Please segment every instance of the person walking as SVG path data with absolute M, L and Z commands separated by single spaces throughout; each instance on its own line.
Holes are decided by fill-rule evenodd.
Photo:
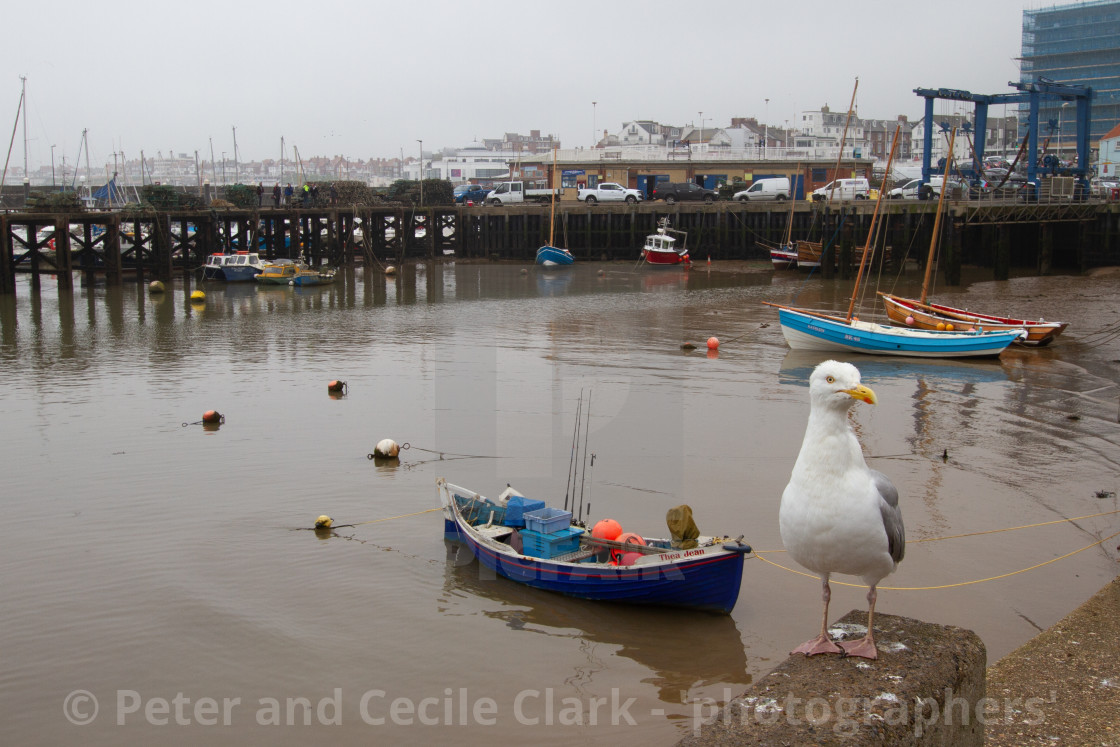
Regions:
M 257 187 L 256 192 L 258 196 L 258 207 L 263 207 L 263 195 L 264 191 L 263 186 L 263 182 L 259 182 Z

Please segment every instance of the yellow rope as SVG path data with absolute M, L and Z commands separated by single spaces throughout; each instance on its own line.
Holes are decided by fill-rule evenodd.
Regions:
M 989 530 L 930 538 L 911 540 L 907 543 L 912 544 L 991 534 L 1020 530 L 1076 521 L 1120 513 L 1120 509 L 1075 517 L 1007 528 Z M 786 552 L 785 549 L 756 551 L 767 553 L 779 553 Z
M 946 589 L 988 582 L 1005 578 L 1039 568 L 1072 556 L 1084 551 L 1100 545 L 1109 540 L 1120 535 L 1120 531 L 1091 544 L 1063 555 L 1026 568 L 991 577 L 962 582 L 934 586 L 914 587 L 902 587 L 878 586 L 879 589 L 909 591 Z M 789 568 L 763 557 L 756 551 L 753 555 L 764 562 L 792 573 L 816 579 L 816 575 Z M 865 585 L 844 582 L 832 581 L 833 584 L 857 588 L 869 588 Z
M 442 510 L 442 507 L 438 507 L 412 513 L 396 516 L 345 525 L 342 526 L 358 526 L 375 523 L 410 517 L 424 514 L 436 511 Z

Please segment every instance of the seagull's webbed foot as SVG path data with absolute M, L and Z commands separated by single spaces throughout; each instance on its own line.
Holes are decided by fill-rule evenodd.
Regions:
M 834 642 L 827 635 L 823 634 L 815 638 L 804 643 L 793 650 L 791 654 L 801 653 L 810 656 L 826 653 L 842 653 L 843 649 Z
M 873 638 L 870 633 L 859 639 L 852 641 L 844 641 L 839 644 L 847 656 L 857 657 L 874 660 L 878 658 L 878 652 Z

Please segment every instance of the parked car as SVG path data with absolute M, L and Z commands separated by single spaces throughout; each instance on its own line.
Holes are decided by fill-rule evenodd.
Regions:
M 939 197 L 942 188 L 943 176 L 931 176 L 928 184 L 923 192 L 921 179 L 914 179 L 899 187 L 894 188 L 887 194 L 890 199 L 927 199 Z M 969 194 L 969 186 L 962 180 L 950 178 L 949 182 L 950 190 L 949 197 L 955 193 L 951 190 L 959 189 L 961 195 Z
M 706 203 L 711 203 L 718 199 L 718 194 L 715 190 L 704 188 L 690 182 L 682 183 L 664 182 L 656 185 L 651 196 L 653 200 L 662 199 L 671 204 L 680 201 L 702 201 Z
M 851 178 L 847 179 L 838 179 L 812 192 L 812 201 L 820 201 L 829 199 L 830 193 L 833 200 L 868 199 L 870 194 L 870 187 L 867 178 Z
M 644 199 L 644 195 L 638 190 L 624 187 L 616 183 L 604 182 L 593 188 L 579 188 L 576 198 L 589 204 L 594 204 L 599 201 L 606 202 L 624 202 L 633 204 Z
M 1120 189 L 1120 180 L 1103 177 L 1096 177 L 1090 180 L 1090 191 L 1093 196 L 1098 197 L 1110 197 L 1114 189 Z
M 788 177 L 759 178 L 748 189 L 734 193 L 733 199 L 737 201 L 775 200 L 780 201 L 790 198 L 790 181 Z
M 480 185 L 474 184 L 465 184 L 454 187 L 453 194 L 454 202 L 462 204 L 469 201 L 475 204 L 482 204 L 484 201 L 489 189 Z

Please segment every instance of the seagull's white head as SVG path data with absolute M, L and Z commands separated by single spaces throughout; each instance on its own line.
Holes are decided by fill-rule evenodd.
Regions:
M 877 397 L 870 388 L 861 384 L 859 370 L 850 363 L 828 360 L 817 365 L 810 377 L 810 397 L 813 405 L 831 409 L 847 410 L 856 400 L 871 404 L 877 404 Z

